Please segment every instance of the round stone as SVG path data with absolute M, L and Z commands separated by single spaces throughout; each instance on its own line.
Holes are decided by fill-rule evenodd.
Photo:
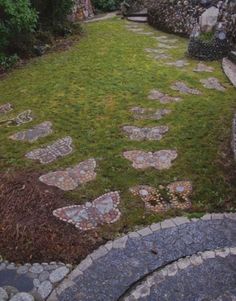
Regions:
M 47 271 L 43 271 L 39 276 L 39 281 L 42 282 L 46 280 L 48 280 L 49 276 L 49 272 Z
M 7 301 L 8 299 L 8 295 L 5 289 L 4 289 L 0 287 L 0 300 L 3 301 Z
M 65 267 L 61 267 L 55 270 L 50 274 L 49 279 L 52 283 L 55 283 L 60 281 L 69 273 L 69 269 L 68 268 L 64 266 Z
M 148 191 L 144 189 L 141 189 L 139 192 L 141 196 L 147 196 L 148 195 Z
M 24 274 L 28 272 L 29 268 L 26 266 L 21 266 L 17 269 L 17 273 L 20 274 Z
M 184 192 L 184 187 L 182 186 L 177 186 L 176 189 L 176 191 L 180 193 L 183 192 Z
M 47 298 L 51 292 L 53 288 L 51 282 L 49 281 L 45 281 L 41 283 L 38 289 L 38 293 L 40 294 L 43 299 Z
M 34 297 L 31 295 L 27 293 L 18 293 L 9 300 L 11 301 L 34 301 Z
M 43 267 L 39 264 L 35 264 L 28 270 L 32 273 L 39 274 L 42 272 L 43 272 Z

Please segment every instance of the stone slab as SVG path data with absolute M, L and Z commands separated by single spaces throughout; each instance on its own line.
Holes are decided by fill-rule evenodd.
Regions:
M 211 77 L 207 79 L 201 79 L 200 81 L 203 85 L 205 88 L 210 89 L 211 89 L 223 92 L 226 90 L 224 86 L 220 83 L 218 79 L 213 77 Z
M 44 147 L 45 148 L 40 148 L 32 151 L 26 154 L 26 158 L 33 160 L 38 160 L 43 164 L 48 164 L 54 161 L 59 157 L 63 157 L 70 154 L 73 150 L 72 146 L 72 138 L 69 136 L 58 140 L 51 144 Z
M 155 120 L 159 120 L 165 116 L 171 113 L 171 110 L 167 109 L 161 109 L 157 110 L 151 109 L 147 108 L 149 109 L 139 107 L 135 107 L 130 110 L 133 114 L 135 119 L 146 119 Z
M 179 82 L 175 82 L 171 87 L 172 89 L 181 92 L 179 93 L 187 94 L 200 95 L 202 94 L 199 90 L 188 87 L 184 82 L 178 81 Z
M 236 64 L 233 63 L 233 62 L 226 58 L 224 58 L 222 64 L 222 65 L 224 72 L 234 87 L 236 87 Z
M 147 127 L 141 128 L 134 126 L 125 126 L 124 125 L 123 130 L 127 137 L 131 140 L 139 141 L 150 140 L 160 140 L 164 137 L 162 136 L 167 133 L 169 129 L 168 126 Z
M 182 100 L 180 97 L 176 97 L 170 96 L 167 94 L 161 92 L 158 90 L 154 89 L 152 90 L 151 90 L 148 96 L 148 99 L 153 100 L 157 100 L 161 103 L 163 104 L 175 102 L 178 102 Z

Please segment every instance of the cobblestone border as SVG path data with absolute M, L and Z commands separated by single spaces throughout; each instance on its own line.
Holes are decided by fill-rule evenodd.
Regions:
M 121 301 L 132 301 L 141 299 L 150 295 L 152 287 L 158 286 L 170 277 L 176 276 L 179 272 L 188 268 L 193 268 L 200 265 L 205 264 L 208 259 L 214 259 L 218 257 L 222 258 L 226 258 L 232 255 L 236 256 L 236 247 L 231 248 L 225 248 L 212 250 L 203 252 L 199 252 L 193 255 L 182 258 L 152 273 L 146 277 L 139 283 L 129 290 L 121 299 Z
M 235 162 L 236 160 L 236 112 L 234 115 L 232 127 L 232 148 L 234 156 Z
M 117 301 L 133 284 L 147 275 L 164 266 L 183 257 L 190 256 L 199 252 L 204 251 L 227 247 L 234 247 L 236 244 L 236 213 L 214 213 L 205 215 L 199 219 L 189 219 L 185 217 L 178 217 L 171 219 L 167 219 L 160 223 L 156 223 L 144 228 L 128 234 L 113 241 L 108 242 L 86 257 L 53 292 L 47 301 L 64 301 L 68 300 L 73 301 L 77 300 L 86 301 Z

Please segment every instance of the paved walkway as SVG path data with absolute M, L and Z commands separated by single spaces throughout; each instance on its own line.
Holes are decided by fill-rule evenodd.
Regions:
M 161 222 L 131 233 L 101 247 L 86 258 L 50 296 L 48 301 L 95 301 L 142 300 L 166 300 L 170 301 L 185 300 L 214 300 L 222 295 L 235 296 L 236 278 L 236 214 L 208 214 L 199 219 L 189 220 L 183 216 Z M 235 300 L 231 298 L 221 300 Z M 139 281 L 142 283 L 136 286 Z

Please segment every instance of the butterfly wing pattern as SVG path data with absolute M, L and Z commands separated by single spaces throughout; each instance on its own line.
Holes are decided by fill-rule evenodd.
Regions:
M 54 143 L 49 145 L 44 148 L 40 148 L 32 151 L 26 154 L 26 158 L 34 160 L 38 160 L 43 164 L 48 164 L 54 161 L 59 157 L 62 157 L 67 155 L 71 153 L 73 150 L 72 145 L 71 147 L 72 141 L 72 137 L 68 136 L 61 139 L 59 139 L 55 142 Z
M 116 190 L 115 192 L 110 192 L 99 197 L 91 202 L 87 202 L 83 205 L 77 205 L 60 208 L 53 211 L 53 215 L 63 221 L 72 224 L 77 228 L 83 231 L 85 231 L 93 229 L 104 224 L 111 224 L 115 222 L 120 218 L 121 214 L 120 210 L 117 208 L 120 202 L 120 198 L 119 194 Z

